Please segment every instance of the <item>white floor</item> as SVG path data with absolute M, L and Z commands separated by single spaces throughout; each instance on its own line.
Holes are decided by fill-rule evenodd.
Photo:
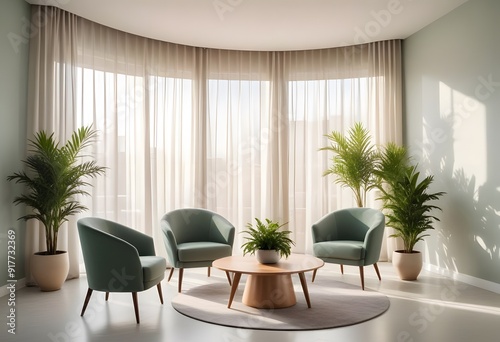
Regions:
M 59 292 L 42 292 L 33 287 L 21 288 L 16 294 L 16 335 L 8 333 L 9 327 L 4 323 L 0 326 L 0 341 L 55 341 L 59 342 L 90 341 L 122 342 L 126 341 L 233 342 L 247 341 L 272 342 L 298 341 L 317 342 L 337 341 L 424 342 L 443 341 L 465 342 L 500 341 L 500 295 L 423 271 L 416 282 L 399 281 L 390 263 L 379 263 L 382 279 L 379 283 L 372 266 L 365 269 L 366 285 L 368 289 L 382 292 L 390 298 L 391 306 L 386 313 L 370 321 L 347 327 L 314 331 L 282 332 L 229 328 L 201 322 L 186 317 L 176 312 L 170 305 L 170 301 L 177 293 L 177 279 L 175 274 L 170 283 L 162 282 L 165 304 L 161 306 L 155 287 L 139 294 L 141 324 L 136 325 L 131 294 L 112 294 L 107 304 L 102 293 L 95 292 L 83 318 L 79 316 L 87 286 L 85 277 L 66 282 Z M 326 265 L 319 271 L 317 276 L 359 285 L 358 267 L 345 267 L 346 274 L 341 276 L 338 265 Z M 206 275 L 206 269 L 189 269 L 184 272 L 184 289 L 211 281 Z M 8 308 L 6 295 L 0 299 L 2 322 L 7 322 Z M 212 277 L 225 278 L 225 274 L 212 268 Z M 306 277 L 310 281 L 311 273 Z

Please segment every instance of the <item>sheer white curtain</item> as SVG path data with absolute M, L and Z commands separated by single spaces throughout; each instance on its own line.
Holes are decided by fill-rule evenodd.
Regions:
M 296 242 L 295 252 L 311 252 L 310 226 L 323 215 L 338 208 L 354 206 L 350 194 L 334 185 L 332 179 L 321 176 L 332 156 L 317 150 L 328 143 L 324 135 L 333 130 L 347 130 L 355 121 L 361 121 L 371 130 L 375 144 L 390 141 L 401 143 L 401 46 L 399 41 L 390 41 L 343 48 L 290 52 L 258 52 L 205 49 L 157 41 L 124 33 L 84 19 L 55 8 L 33 6 L 33 19 L 43 24 L 30 43 L 29 135 L 41 129 L 53 132 L 63 141 L 79 126 L 92 124 L 99 132 L 99 141 L 93 149 L 99 164 L 108 168 L 106 175 L 95 180 L 91 197 L 81 199 L 91 209 L 81 216 L 94 215 L 114 220 L 154 236 L 159 255 L 164 253 L 158 222 L 165 212 L 179 207 L 203 207 L 224 214 L 240 231 L 257 216 L 287 222 Z M 61 248 L 69 249 L 71 261 L 70 276 L 77 276 L 79 251 L 74 218 L 63 232 Z M 26 253 L 42 249 L 43 231 L 34 229 Z M 241 234 L 236 234 L 235 253 L 240 253 Z
M 379 145 L 392 141 L 402 145 L 402 120 L 401 41 L 393 40 L 341 48 L 306 51 L 284 52 L 285 77 L 287 84 L 289 132 L 289 201 L 290 205 L 289 218 L 292 227 L 295 227 L 295 240 L 305 242 L 299 247 L 302 252 L 312 253 L 312 238 L 310 232 L 311 225 L 322 216 L 336 209 L 356 206 L 351 191 L 334 184 L 332 177 L 320 177 L 329 166 L 332 155 L 318 150 L 330 143 L 324 136 L 334 130 L 346 132 L 355 122 L 362 122 L 364 126 L 370 130 L 374 144 Z M 394 248 L 392 239 L 383 241 L 381 260 L 388 260 Z M 368 206 L 379 208 L 380 204 L 376 202 L 376 193 L 369 195 Z

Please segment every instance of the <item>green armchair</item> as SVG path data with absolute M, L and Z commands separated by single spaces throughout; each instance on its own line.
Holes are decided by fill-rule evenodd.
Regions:
M 135 311 L 136 322 L 140 323 L 138 306 L 137 293 L 148 289 L 156 285 L 161 303 L 163 304 L 161 281 L 164 277 L 166 268 L 166 260 L 162 257 L 156 256 L 152 237 L 138 231 L 114 222 L 99 218 L 89 217 L 80 219 L 77 223 L 81 246 L 87 275 L 88 289 L 84 304 L 80 315 L 83 316 L 93 291 L 101 291 L 106 292 L 106 302 L 110 292 L 131 292 Z
M 381 211 L 370 208 L 350 208 L 338 210 L 326 215 L 312 226 L 313 248 L 314 255 L 326 262 L 340 264 L 342 275 L 343 273 L 343 265 L 348 265 L 359 266 L 362 288 L 364 291 L 364 266 L 373 265 L 380 281 L 381 279 L 380 273 L 377 264 L 380 254 L 385 225 L 385 216 Z M 313 272 L 313 282 L 316 274 L 317 273 Z
M 235 227 L 223 217 L 218 214 L 205 209 L 191 208 L 174 210 L 164 215 L 161 221 L 161 227 L 168 260 L 172 267 L 168 279 L 169 282 L 176 267 L 179 269 L 178 292 L 181 292 L 183 273 L 184 268 L 208 267 L 208 276 L 210 276 L 210 268 L 214 260 L 224 257 L 232 255 L 232 250 L 235 232 Z M 231 283 L 231 279 L 228 273 L 226 273 L 229 283 Z

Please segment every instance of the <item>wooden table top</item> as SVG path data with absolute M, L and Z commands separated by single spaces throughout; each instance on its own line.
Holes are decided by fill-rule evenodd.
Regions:
M 261 275 L 270 274 L 289 274 L 300 273 L 317 269 L 324 265 L 324 261 L 313 256 L 302 254 L 292 254 L 287 258 L 282 258 L 278 263 L 272 264 L 263 264 L 259 263 L 254 255 L 238 256 L 231 256 L 218 259 L 213 262 L 212 266 L 225 271 L 234 272 L 245 274 L 257 274 Z

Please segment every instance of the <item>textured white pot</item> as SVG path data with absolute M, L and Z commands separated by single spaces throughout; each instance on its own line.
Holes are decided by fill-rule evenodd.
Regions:
M 69 270 L 69 259 L 67 251 L 58 251 L 58 254 L 52 255 L 41 254 L 44 252 L 35 253 L 31 259 L 31 272 L 36 282 L 42 291 L 52 291 L 59 290 L 62 286 L 67 277 Z
M 404 253 L 400 250 L 398 250 L 393 252 L 392 262 L 401 280 L 416 280 L 422 268 L 422 254 L 418 251 L 414 251 L 411 253 Z
M 277 263 L 280 259 L 280 255 L 278 251 L 274 250 L 257 250 L 256 253 L 256 257 L 258 261 L 259 262 L 263 264 L 270 264 Z

